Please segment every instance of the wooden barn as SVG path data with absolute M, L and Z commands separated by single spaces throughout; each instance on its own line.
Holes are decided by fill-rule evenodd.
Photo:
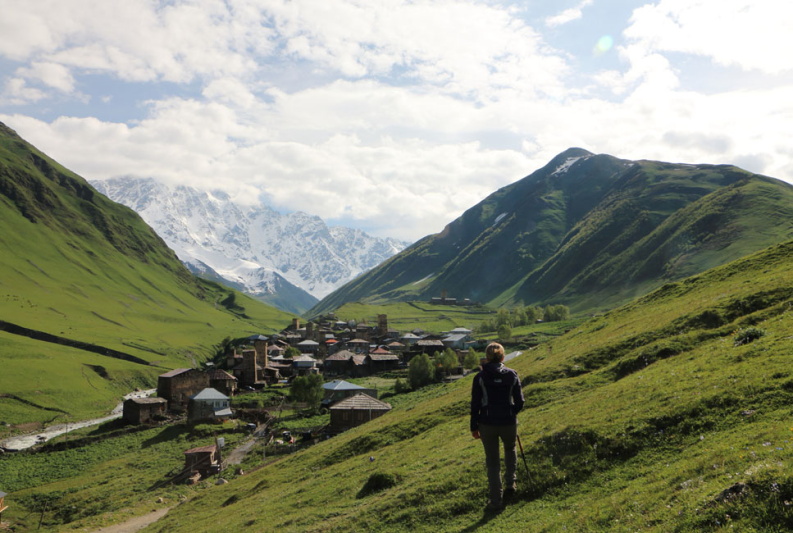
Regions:
M 330 407 L 330 431 L 335 433 L 344 431 L 362 424 L 379 417 L 391 410 L 391 405 L 381 401 L 362 393 L 357 394 L 339 402 Z

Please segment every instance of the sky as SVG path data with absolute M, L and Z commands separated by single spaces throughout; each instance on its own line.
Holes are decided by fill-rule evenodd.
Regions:
M 577 147 L 622 158 L 734 165 L 793 183 L 793 3 L 786 0 L 520 0 L 73 0 L 0 0 L 0 120 L 57 161 L 90 181 L 128 175 L 226 192 L 242 204 L 264 202 L 281 212 L 302 211 L 320 216 L 330 224 L 357 227 L 377 236 L 413 241 L 434 233 L 493 192 L 530 174 L 567 148 Z

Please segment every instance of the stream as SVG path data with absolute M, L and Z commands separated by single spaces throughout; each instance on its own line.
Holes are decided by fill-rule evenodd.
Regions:
M 19 451 L 47 441 L 57 436 L 82 428 L 103 423 L 112 420 L 120 418 L 123 413 L 123 400 L 112 410 L 110 415 L 104 417 L 83 421 L 50 426 L 39 432 L 26 435 L 21 435 L 13 437 L 0 441 L 0 448 L 10 451 Z M 128 394 L 123 397 L 124 400 L 135 398 L 141 398 L 150 396 L 156 393 L 156 389 L 141 391 L 135 391 Z

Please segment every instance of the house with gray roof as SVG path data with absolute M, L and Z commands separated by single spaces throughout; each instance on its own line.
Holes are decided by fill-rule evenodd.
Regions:
M 325 395 L 322 404 L 326 406 L 330 405 L 356 394 L 363 393 L 377 399 L 378 393 L 376 389 L 370 389 L 342 380 L 334 380 L 324 384 Z
M 188 405 L 188 421 L 211 420 L 221 420 L 230 418 L 232 414 L 229 397 L 220 392 L 215 389 L 207 387 L 200 392 L 190 397 Z

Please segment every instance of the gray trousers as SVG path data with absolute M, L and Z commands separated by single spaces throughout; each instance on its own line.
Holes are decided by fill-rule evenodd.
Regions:
M 488 481 L 490 501 L 497 504 L 502 502 L 502 482 L 500 470 L 500 443 L 503 442 L 505 465 L 505 483 L 507 487 L 513 486 L 516 480 L 517 455 L 516 448 L 517 425 L 491 425 L 479 424 L 480 437 L 485 453 L 485 463 Z

